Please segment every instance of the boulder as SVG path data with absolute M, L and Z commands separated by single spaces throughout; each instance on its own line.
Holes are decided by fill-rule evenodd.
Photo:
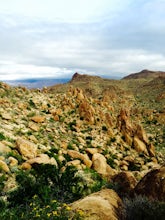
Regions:
M 48 158 L 50 157 L 46 154 L 41 154 L 39 155 L 35 158 L 30 159 L 25 162 L 29 163 L 30 165 L 35 164 L 49 164 L 53 165 L 58 166 L 56 160 L 52 157 L 53 158 Z
M 93 154 L 92 158 L 93 168 L 94 170 L 105 177 L 109 177 L 114 175 L 115 173 L 115 172 L 107 163 L 106 159 L 103 155 L 99 153 L 94 153 L 96 154 Z
M 11 151 L 10 147 L 6 146 L 4 143 L 0 142 L 0 153 L 3 154 L 7 153 Z
M 36 157 L 37 155 L 37 146 L 33 143 L 27 140 L 20 138 L 19 137 L 16 141 L 16 147 L 20 153 L 24 158 L 25 159 L 31 159 Z
M 12 119 L 11 115 L 8 113 L 2 113 L 1 116 L 3 119 L 10 120 Z
M 127 171 L 123 171 L 113 177 L 113 182 L 118 185 L 116 186 L 120 188 L 119 189 L 122 194 L 125 193 L 130 194 L 134 188 L 136 186 L 137 182 L 135 178 L 132 173 L 133 172 Z
M 136 186 L 134 191 L 136 195 L 137 194 L 141 194 L 153 199 L 164 201 L 165 201 L 165 165 L 162 166 L 162 167 L 155 169 L 152 170 L 146 174 Z
M 148 154 L 148 153 L 145 143 L 142 141 L 136 136 L 135 136 L 133 140 L 134 147 L 137 152 L 140 153 L 142 152 L 146 154 L 147 156 Z
M 98 153 L 99 149 L 98 151 L 98 148 L 86 148 L 86 150 L 85 148 L 86 152 L 92 155 L 96 153 Z
M 109 189 L 105 189 L 95 193 L 94 193 L 86 197 L 71 204 L 70 205 L 72 210 L 77 212 L 81 210 L 82 213 L 84 213 L 84 219 L 89 220 L 116 220 L 121 219 L 122 202 L 118 195 L 115 192 L 115 191 Z
M 34 131 L 39 131 L 40 127 L 35 123 L 33 122 L 29 122 L 29 128 L 33 130 Z
M 155 157 L 155 148 L 153 144 L 151 143 L 147 146 L 149 154 L 151 157 Z
M 123 134 L 125 138 L 126 143 L 130 146 L 132 146 L 133 140 L 132 138 L 128 133 L 124 132 Z
M 92 104 L 91 106 L 88 101 L 84 99 L 83 102 L 82 100 L 79 106 L 79 111 L 80 117 L 81 117 L 90 124 L 94 124 L 94 115 L 95 111 L 93 107 L 92 108 Z
M 74 159 L 81 159 L 88 168 L 90 168 L 92 166 L 92 162 L 89 158 L 87 154 L 83 154 L 75 150 L 68 150 L 67 152 L 69 156 L 73 158 Z
M 130 113 L 129 111 L 125 109 L 121 109 L 120 113 L 117 118 L 117 126 L 121 132 L 123 134 L 127 133 L 128 135 L 132 136 L 134 132 L 134 127 L 131 122 L 130 119 Z
M 0 169 L 7 173 L 11 171 L 10 170 L 8 166 L 4 161 L 0 160 Z
M 8 158 L 10 167 L 13 167 L 18 165 L 18 160 L 11 156 Z
M 99 173 L 100 174 L 106 175 L 107 173 L 107 164 L 106 159 L 103 155 L 99 153 L 95 153 L 94 155 L 93 153 L 92 161 L 93 165 L 93 169 Z
M 45 120 L 45 116 L 35 115 L 37 116 L 34 116 L 30 119 L 33 121 L 37 123 L 43 123 Z
M 136 127 L 136 130 L 135 135 L 142 141 L 146 144 L 148 144 L 148 138 L 144 129 L 145 128 L 141 127 L 143 126 L 138 124 Z
M 22 169 L 25 170 L 29 170 L 33 167 L 27 162 L 24 162 L 21 166 Z

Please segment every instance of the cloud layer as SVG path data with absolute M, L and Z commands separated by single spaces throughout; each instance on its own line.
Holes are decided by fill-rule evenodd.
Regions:
M 139 71 L 143 69 L 161 70 L 165 70 L 165 46 L 164 42 L 165 36 L 165 16 L 164 12 L 165 8 L 165 1 L 161 0 L 154 0 L 148 1 L 142 0 L 136 1 L 129 0 L 125 1 L 117 1 L 117 3 L 125 2 L 118 7 L 109 7 L 109 14 L 107 9 L 102 9 L 104 13 L 98 18 L 98 16 L 88 22 L 85 20 L 81 21 L 75 20 L 73 21 L 54 19 L 47 20 L 43 18 L 30 17 L 16 14 L 11 12 L 8 14 L 0 12 L 0 24 L 1 28 L 0 43 L 0 80 L 18 79 L 22 78 L 41 77 L 52 77 L 57 78 L 64 77 L 70 77 L 76 71 L 97 75 L 112 76 L 117 77 L 126 75 L 130 73 Z M 107 5 L 109 1 L 105 1 Z

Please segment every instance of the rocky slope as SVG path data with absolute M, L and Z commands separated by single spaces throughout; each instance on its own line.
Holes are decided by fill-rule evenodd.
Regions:
M 142 71 L 137 73 L 133 73 L 123 78 L 124 79 L 134 79 L 145 78 L 143 79 L 150 78 L 154 78 L 161 77 L 165 76 L 165 72 L 161 71 L 156 71 L 146 70 L 147 69 L 143 70 Z
M 160 117 L 160 121 L 158 125 L 159 129 L 163 129 L 163 124 L 161 114 L 165 114 L 153 109 L 148 113 L 142 114 L 145 106 L 140 106 L 136 95 L 128 82 L 101 79 L 100 77 L 91 77 L 75 74 L 70 83 L 40 90 L 30 90 L 20 87 L 11 87 L 4 83 L 0 82 L 0 162 L 1 172 L 6 174 L 5 191 L 10 191 L 17 187 L 15 179 L 15 172 L 19 170 L 31 170 L 35 164 L 51 164 L 57 167 L 59 163 L 65 164 L 63 168 L 72 165 L 82 172 L 85 168 L 95 170 L 102 178 L 106 179 L 109 183 L 114 182 L 120 183 L 121 187 L 125 183 L 123 189 L 127 188 L 128 193 L 133 190 L 136 185 L 152 168 L 159 169 L 164 162 L 163 154 L 155 150 L 154 141 L 154 134 L 148 134 L 144 128 L 146 125 L 146 121 L 145 117 L 150 117 L 151 127 L 153 119 Z M 163 139 L 163 130 L 158 130 L 161 134 Z M 154 81 L 150 81 L 151 86 Z M 147 107 L 146 111 L 150 111 Z

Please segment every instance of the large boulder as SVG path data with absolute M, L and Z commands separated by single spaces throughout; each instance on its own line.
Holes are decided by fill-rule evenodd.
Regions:
M 27 140 L 20 138 L 19 137 L 16 141 L 16 147 L 20 153 L 23 157 L 25 159 L 31 159 L 36 157 L 37 155 L 37 146 L 33 143 Z
M 106 159 L 103 155 L 99 153 L 95 153 L 92 158 L 93 165 L 93 169 L 99 173 L 100 174 L 106 175 L 107 171 L 107 164 Z
M 117 196 L 116 192 L 110 189 L 105 189 L 95 193 L 94 193 L 86 197 L 71 204 L 71 207 L 73 211 L 77 211 L 81 210 L 84 214 L 84 219 L 89 220 L 116 220 L 121 219 L 122 202 L 118 195 Z
M 46 154 L 41 154 L 39 155 L 35 158 L 30 159 L 26 161 L 28 163 L 32 165 L 33 164 L 49 164 L 53 165 L 58 166 L 56 161 L 53 157 L 51 158 Z
M 116 175 L 115 171 L 116 170 L 114 170 L 108 165 L 105 157 L 103 157 L 105 156 L 99 153 L 95 153 L 94 155 L 93 153 L 92 159 L 93 169 L 98 173 L 105 177 L 110 177 L 114 175 L 115 173 Z
M 74 159 L 81 159 L 85 165 L 89 168 L 92 166 L 92 162 L 89 158 L 87 154 L 83 154 L 75 150 L 68 150 L 67 152 L 69 156 L 73 158 Z
M 164 165 L 160 168 L 152 170 L 146 174 L 136 186 L 134 192 L 137 194 L 141 194 L 153 199 L 165 201 L 165 165 Z
M 121 194 L 131 194 L 133 190 L 137 183 L 137 182 L 135 178 L 132 173 L 133 172 L 127 171 L 123 171 L 113 177 L 113 181 L 117 186 L 120 191 Z

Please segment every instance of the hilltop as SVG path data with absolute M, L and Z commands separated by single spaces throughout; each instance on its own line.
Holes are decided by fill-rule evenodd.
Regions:
M 21 217 L 20 219 L 33 219 L 37 214 L 38 218 L 48 219 L 48 213 L 52 216 L 67 215 L 79 216 L 71 219 L 78 219 L 88 214 L 92 216 L 94 212 L 97 217 L 102 213 L 99 219 L 120 219 L 122 212 L 122 196 L 134 196 L 139 193 L 157 200 L 163 200 L 165 193 L 163 186 L 165 173 L 164 168 L 164 120 L 165 116 L 164 107 L 164 91 L 165 86 L 163 77 L 142 79 L 112 80 L 94 76 L 83 75 L 76 73 L 68 83 L 52 86 L 47 88 L 30 90 L 23 87 L 12 87 L 4 83 L 0 82 L 0 132 L 1 200 L 4 201 L 0 217 L 5 213 L 12 214 L 17 210 L 17 216 L 26 213 L 25 218 Z M 86 209 L 86 205 L 89 201 L 93 201 L 90 205 L 93 211 Z M 108 199 L 108 209 L 102 204 Z M 102 211 L 94 209 L 99 206 Z M 149 182 L 151 188 L 147 188 Z M 108 210 L 118 210 L 113 212 Z
M 150 78 L 162 77 L 160 76 L 165 77 L 165 72 L 159 71 L 153 71 L 145 69 L 146 70 L 142 70 L 142 71 L 137 73 L 133 73 L 123 78 L 124 79 L 134 79 L 145 78 L 143 79 Z

